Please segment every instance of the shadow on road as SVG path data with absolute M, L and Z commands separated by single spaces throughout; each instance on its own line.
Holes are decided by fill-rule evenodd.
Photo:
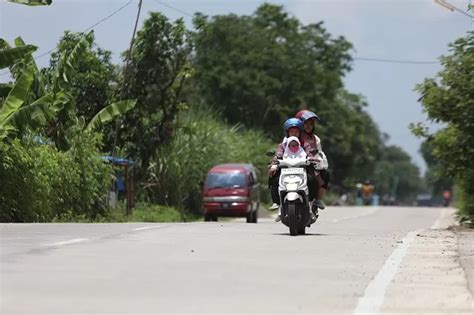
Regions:
M 298 236 L 298 237 L 313 236 L 329 236 L 332 234 L 318 233 L 305 233 L 307 234 L 299 235 Z M 273 235 L 290 236 L 292 236 L 288 233 L 273 233 Z

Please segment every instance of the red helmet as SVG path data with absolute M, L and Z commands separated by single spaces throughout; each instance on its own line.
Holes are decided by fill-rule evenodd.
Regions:
M 305 109 L 301 110 L 295 115 L 295 118 L 301 119 L 303 122 L 309 119 L 314 118 L 319 121 L 320 121 L 320 119 L 318 115 L 317 115 L 313 112 L 309 110 Z
M 295 118 L 301 119 L 301 118 L 304 113 L 310 111 L 306 109 L 302 109 L 304 110 L 300 110 L 295 116 Z

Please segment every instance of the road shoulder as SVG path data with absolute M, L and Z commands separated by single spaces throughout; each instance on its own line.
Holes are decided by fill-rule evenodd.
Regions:
M 392 313 L 401 312 L 407 314 L 430 313 L 436 314 L 441 313 L 474 314 L 474 300 L 471 292 L 468 288 L 465 271 L 461 265 L 458 244 L 458 239 L 456 233 L 448 229 L 438 230 L 430 229 L 418 233 L 400 267 L 399 271 L 387 290 L 383 309 L 383 313 Z
M 458 239 L 458 245 L 459 259 L 462 266 L 466 275 L 470 291 L 474 296 L 474 229 L 460 228 L 454 229 Z

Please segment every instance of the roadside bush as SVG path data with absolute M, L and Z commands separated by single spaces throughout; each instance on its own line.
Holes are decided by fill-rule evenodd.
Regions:
M 107 193 L 110 188 L 112 177 L 112 167 L 103 161 L 99 149 L 101 142 L 100 134 L 90 133 L 83 133 L 79 132 L 72 138 L 72 145 L 68 153 L 74 161 L 77 175 L 76 177 L 78 190 L 75 191 L 75 198 L 72 202 L 74 212 L 78 214 L 84 214 L 89 218 L 95 219 L 98 214 L 103 214 L 107 206 Z
M 470 221 L 474 226 L 474 171 L 471 170 L 470 174 L 465 174 L 465 176 L 459 180 L 459 194 L 460 192 L 459 201 L 459 209 L 458 213 L 460 217 L 461 221 Z
M 21 222 L 44 221 L 51 217 L 48 196 L 42 192 L 48 190 L 47 183 L 41 181 L 41 177 L 35 170 L 35 161 L 30 152 L 31 147 L 30 144 L 22 143 L 18 140 L 14 140 L 13 142 L 9 143 L 0 142 L 0 222 Z
M 93 218 L 104 211 L 106 202 L 105 197 L 111 177 L 110 167 L 101 160 L 97 147 L 99 140 L 96 136 L 85 134 L 78 139 L 69 151 L 64 152 L 58 151 L 54 145 L 48 144 L 41 145 L 36 143 L 29 138 L 14 140 L 10 143 L 0 142 L 0 222 L 47 222 L 63 216 L 78 215 Z

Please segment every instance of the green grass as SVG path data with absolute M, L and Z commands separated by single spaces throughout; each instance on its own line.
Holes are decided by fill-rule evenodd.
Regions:
M 195 220 L 195 216 L 191 216 L 187 213 L 179 210 L 175 208 L 159 205 L 150 205 L 142 204 L 134 208 L 129 221 L 134 222 L 180 222 L 191 221 Z
M 198 220 L 202 216 L 191 214 L 184 210 L 182 210 L 172 207 L 162 205 L 142 203 L 137 203 L 132 211 L 132 213 L 129 217 L 125 214 L 125 210 L 123 206 L 116 209 L 109 210 L 105 219 L 107 222 L 186 222 Z
M 129 217 L 125 213 L 125 207 L 121 204 L 115 209 L 108 209 L 105 214 L 98 217 L 94 220 L 88 219 L 83 215 L 74 215 L 70 212 L 67 213 L 59 218 L 54 219 L 53 222 L 60 223 L 106 223 L 145 222 L 188 222 L 202 219 L 202 216 L 183 211 L 173 207 L 153 204 L 138 203 L 132 211 L 132 213 Z

